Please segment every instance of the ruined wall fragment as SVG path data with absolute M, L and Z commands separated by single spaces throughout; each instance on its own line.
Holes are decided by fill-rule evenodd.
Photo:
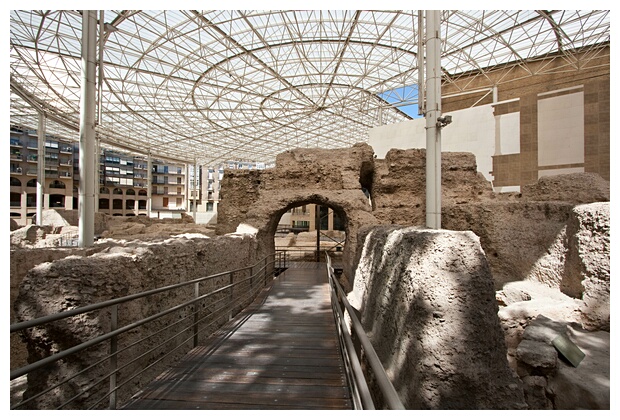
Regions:
M 440 231 L 392 226 L 380 226 L 371 229 L 365 237 L 355 278 L 356 293 L 362 295 L 361 303 L 362 323 L 407 409 L 512 409 L 525 407 L 520 383 L 508 366 L 503 333 L 498 320 L 493 280 L 478 238 L 471 232 Z

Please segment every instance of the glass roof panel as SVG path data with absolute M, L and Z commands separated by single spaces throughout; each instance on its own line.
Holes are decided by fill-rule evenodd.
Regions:
M 233 159 L 272 164 L 276 154 L 294 147 L 340 147 L 367 140 L 368 129 L 379 124 L 395 123 L 412 117 L 396 108 L 405 105 L 417 106 L 418 11 L 406 10 L 109 10 L 104 12 L 104 22 L 114 26 L 104 37 L 101 121 L 96 126 L 103 144 L 134 151 L 148 151 L 162 158 L 207 164 Z M 568 64 L 597 54 L 576 54 L 577 49 L 594 51 L 610 43 L 610 11 L 558 10 L 444 10 L 441 23 L 442 49 L 441 63 L 446 87 L 458 82 L 460 75 L 474 71 L 484 75 L 490 68 L 521 66 L 551 54 L 565 55 Z M 36 130 L 38 109 L 44 109 L 49 119 L 48 132 L 74 140 L 78 138 L 81 73 L 81 11 L 10 11 L 11 123 Z

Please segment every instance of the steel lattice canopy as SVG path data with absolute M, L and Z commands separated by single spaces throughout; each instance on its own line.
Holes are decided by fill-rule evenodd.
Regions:
M 103 21 L 114 31 L 106 31 L 103 52 L 104 77 L 101 92 L 101 118 L 97 127 L 102 144 L 144 154 L 209 165 L 227 160 L 272 163 L 277 153 L 296 147 L 342 148 L 367 139 L 369 129 L 379 123 L 395 123 L 411 118 L 395 106 L 417 102 L 416 90 L 409 88 L 417 83 L 418 11 L 342 10 L 320 11 L 209 11 L 187 10 L 179 11 L 105 10 Z M 488 68 L 517 67 L 545 57 L 561 56 L 565 63 L 552 71 L 587 67 L 589 58 L 610 41 L 610 11 L 558 11 L 452 10 L 442 12 L 441 28 L 443 84 L 458 86 L 459 76 L 476 72 L 483 75 Z M 73 141 L 78 139 L 81 68 L 81 12 L 51 10 L 43 11 L 10 11 L 11 124 L 36 130 L 39 111 L 48 116 L 47 132 Z

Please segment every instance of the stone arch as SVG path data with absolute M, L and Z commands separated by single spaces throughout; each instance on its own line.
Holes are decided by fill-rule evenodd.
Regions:
M 372 207 L 364 189 L 369 190 L 374 166 L 374 153 L 371 146 L 365 143 L 359 143 L 349 148 L 324 150 L 325 149 L 294 149 L 276 156 L 276 167 L 264 170 L 227 170 L 223 175 L 216 234 L 242 232 L 241 225 L 248 225 L 255 229 L 261 253 L 270 254 L 275 251 L 274 237 L 280 217 L 290 208 L 308 203 L 320 204 L 331 208 L 339 212 L 345 220 L 346 243 L 343 252 L 343 272 L 346 279 L 352 282 L 358 231 L 363 227 L 379 224 L 372 212 Z

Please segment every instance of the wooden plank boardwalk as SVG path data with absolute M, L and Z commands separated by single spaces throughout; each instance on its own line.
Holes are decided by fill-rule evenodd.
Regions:
M 130 401 L 123 409 L 233 409 L 237 410 L 250 409 L 318 409 L 322 410 L 353 409 L 338 342 L 337 332 L 331 308 L 325 263 L 306 262 L 294 264 L 277 278 L 271 288 L 265 290 L 253 303 L 213 336 L 207 345 L 195 348 L 182 359 L 179 364 L 163 373 Z

